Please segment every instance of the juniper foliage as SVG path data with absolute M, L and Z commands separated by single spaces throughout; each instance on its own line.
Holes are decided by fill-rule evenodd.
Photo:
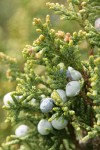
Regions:
M 8 109 L 5 105 L 4 108 L 8 112 L 6 122 L 10 121 L 12 125 L 17 124 L 27 124 L 30 129 L 28 133 L 24 136 L 18 137 L 15 135 L 11 135 L 7 137 L 6 142 L 1 145 L 1 150 L 11 150 L 15 149 L 24 150 L 42 149 L 49 150 L 78 150 L 83 149 L 87 150 L 90 149 L 97 150 L 100 145 L 100 141 L 98 140 L 100 136 L 100 32 L 94 27 L 94 23 L 96 19 L 100 17 L 100 4 L 99 0 L 91 1 L 93 0 L 67 0 L 67 8 L 63 5 L 51 3 L 47 3 L 47 6 L 61 16 L 61 19 L 70 20 L 70 21 L 74 20 L 78 22 L 82 29 L 72 34 L 61 31 L 56 32 L 52 27 L 49 14 L 46 17 L 46 21 L 44 24 L 40 19 L 34 18 L 33 25 L 37 27 L 36 31 L 40 33 L 40 36 L 34 41 L 32 45 L 26 45 L 22 53 L 25 60 L 24 68 L 22 73 L 18 68 L 17 61 L 1 53 L 0 54 L 0 58 L 6 62 L 10 64 L 10 72 L 6 75 L 8 75 L 9 79 L 17 80 L 17 85 L 16 90 L 11 95 L 13 99 L 14 103 L 9 103 L 10 107 Z M 80 81 L 81 89 L 79 94 L 73 97 L 67 97 L 67 101 L 63 103 L 61 98 L 57 92 L 57 89 L 65 90 L 67 82 L 68 84 L 71 79 L 66 78 L 66 72 L 69 66 L 73 67 L 74 69 L 79 71 L 83 75 Z M 37 128 L 38 122 L 42 119 L 46 119 L 50 122 L 56 118 L 60 118 L 58 117 L 62 117 L 68 121 L 67 125 L 64 129 L 60 130 L 53 129 L 48 135 L 39 135 Z M 42 113 L 40 109 L 40 103 L 42 98 L 52 97 L 55 102 L 53 109 L 48 113 Z M 82 60 L 82 56 L 80 54 L 80 44 L 85 40 L 88 44 L 88 48 L 90 52 L 88 60 Z M 34 68 L 39 65 L 43 69 L 43 73 L 35 73 Z M 33 104 L 32 99 L 37 99 Z M 16 97 L 21 96 L 19 99 Z

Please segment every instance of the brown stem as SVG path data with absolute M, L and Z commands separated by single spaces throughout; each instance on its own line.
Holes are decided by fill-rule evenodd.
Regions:
M 89 52 L 89 56 L 94 55 L 94 52 L 92 48 Z
M 76 137 L 73 126 L 72 126 L 69 122 L 68 127 L 70 134 L 71 140 L 71 142 L 72 140 L 75 145 L 77 150 L 79 150 L 80 145 L 79 144 L 78 139 L 77 141 Z

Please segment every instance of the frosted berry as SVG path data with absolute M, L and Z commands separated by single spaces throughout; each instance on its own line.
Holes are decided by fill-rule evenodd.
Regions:
M 63 73 L 64 69 L 64 63 L 60 63 L 57 65 L 60 69 L 60 73 Z
M 26 125 L 20 125 L 15 131 L 15 135 L 18 137 L 20 137 L 24 136 L 28 133 L 29 129 L 30 128 Z
M 68 67 L 68 69 L 66 73 L 67 77 L 71 79 L 72 80 L 77 81 L 81 79 L 82 77 L 81 73 L 79 71 L 75 70 L 71 67 Z
M 29 102 L 29 104 L 33 105 L 36 104 L 36 99 L 32 98 Z
M 10 92 L 6 94 L 3 99 L 4 103 L 4 104 L 6 107 L 10 107 L 9 103 L 14 104 L 14 103 L 13 99 L 11 95 L 13 92 Z M 19 100 L 23 97 L 21 96 L 16 96 L 18 95 L 14 96 L 17 100 Z
M 6 107 L 10 107 L 9 103 L 13 104 L 14 102 L 11 96 L 12 92 L 10 92 L 6 94 L 3 99 L 4 104 Z
M 58 117 L 60 118 L 55 118 L 51 123 L 54 128 L 58 130 L 64 129 L 68 123 L 69 122 L 62 117 Z
M 99 18 L 95 20 L 95 29 L 98 31 L 100 31 L 100 18 Z
M 68 97 L 72 97 L 78 95 L 80 91 L 81 87 L 80 88 L 80 83 L 77 81 L 73 81 L 69 82 L 66 86 L 66 94 Z
M 58 89 L 56 90 L 62 100 L 62 102 L 66 102 L 67 101 L 66 92 L 65 91 L 61 89 Z
M 47 121 L 49 120 L 43 119 L 41 120 L 39 121 L 41 122 L 39 122 L 37 127 L 38 131 L 41 135 L 48 135 L 53 128 L 52 127 L 51 123 L 49 122 Z
M 40 105 L 40 109 L 43 113 L 47 113 L 51 111 L 54 105 L 53 101 L 54 102 L 55 101 L 51 98 L 46 98 L 42 100 Z

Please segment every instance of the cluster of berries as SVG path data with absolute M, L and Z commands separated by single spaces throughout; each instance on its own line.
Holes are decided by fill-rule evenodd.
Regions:
M 57 105 L 57 102 L 54 97 L 54 93 L 58 94 L 59 97 L 62 103 L 65 103 L 67 101 L 67 97 L 73 97 L 79 94 L 81 88 L 79 80 L 83 77 L 82 76 L 80 72 L 76 70 L 71 67 L 68 67 L 68 70 L 66 71 L 66 75 L 69 80 L 70 78 L 70 82 L 66 85 L 66 91 L 65 91 L 61 89 L 54 90 L 51 95 L 51 97 L 43 98 L 40 103 L 40 109 L 43 114 L 51 112 L 54 106 Z M 69 121 L 62 116 L 61 116 L 52 120 L 51 122 L 46 119 L 41 119 L 38 124 L 37 127 L 38 132 L 42 135 L 48 135 L 53 129 L 60 130 L 65 128 Z M 18 138 L 19 137 L 23 136 L 27 134 L 29 130 L 29 127 L 26 125 L 21 125 L 16 129 L 15 134 Z M 4 105 L 9 108 L 10 106 L 10 104 L 14 104 L 14 102 L 12 96 L 11 97 L 12 91 L 4 96 Z M 18 99 L 22 98 L 22 96 L 16 96 L 16 99 Z M 31 102 L 35 103 L 35 99 L 32 99 Z
M 26 135 L 29 131 L 29 127 L 28 126 L 23 124 L 24 125 L 21 125 L 18 127 L 17 128 L 15 131 L 15 135 L 18 137 L 21 137 Z M 10 93 L 7 93 L 4 97 L 3 101 L 5 106 L 8 108 L 10 108 L 11 104 L 14 105 L 14 101 L 12 97 L 13 92 L 8 92 Z M 36 99 L 32 98 L 30 102 L 29 103 L 34 105 L 34 104 L 36 101 Z M 18 96 L 15 96 L 16 99 L 19 100 L 22 98 L 22 95 Z
M 51 95 L 52 98 L 46 98 L 42 99 L 41 103 L 40 104 L 40 109 L 42 113 L 47 113 L 51 111 L 52 111 L 53 107 L 57 104 L 55 99 L 54 97 L 54 93 L 56 92 L 59 96 L 62 101 L 62 103 L 65 103 L 67 101 L 67 97 L 73 97 L 79 94 L 81 88 L 79 80 L 83 77 L 82 76 L 80 72 L 76 70 L 71 67 L 68 67 L 68 69 L 66 73 L 67 79 L 68 77 L 71 81 L 66 85 L 66 93 L 64 90 L 60 89 L 55 90 Z M 38 132 L 42 135 L 47 135 L 51 132 L 53 128 L 59 130 L 64 129 L 68 123 L 68 120 L 64 119 L 61 115 L 60 117 L 53 119 L 51 122 L 46 119 L 41 119 L 39 123 L 38 124 Z

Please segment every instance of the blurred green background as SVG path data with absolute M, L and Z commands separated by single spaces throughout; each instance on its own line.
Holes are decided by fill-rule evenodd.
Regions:
M 32 44 L 33 40 L 38 36 L 32 24 L 33 18 L 41 18 L 44 22 L 46 14 L 50 14 L 51 15 L 52 29 L 53 27 L 56 31 L 59 30 L 64 30 L 65 32 L 69 32 L 78 31 L 79 29 L 78 23 L 74 23 L 74 27 L 72 21 L 71 23 L 66 21 L 60 21 L 59 16 L 54 14 L 54 12 L 50 10 L 46 6 L 46 2 L 58 2 L 66 5 L 67 0 L 36 0 L 38 1 L 32 0 L 0 0 L 0 51 L 10 56 L 16 57 L 18 60 L 20 66 L 23 66 L 24 59 L 23 61 L 22 56 L 22 51 L 26 44 Z M 0 110 L 0 142 L 1 144 L 4 140 L 5 141 L 7 135 L 14 132 L 12 128 L 9 123 L 4 123 L 4 121 L 6 117 L 6 111 L 2 109 L 3 103 L 3 96 L 4 94 L 9 92 L 15 90 L 16 83 L 14 82 L 9 82 L 6 78 L 6 72 L 7 66 L 3 64 L 0 62 Z

